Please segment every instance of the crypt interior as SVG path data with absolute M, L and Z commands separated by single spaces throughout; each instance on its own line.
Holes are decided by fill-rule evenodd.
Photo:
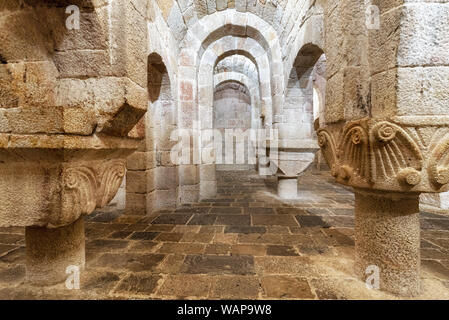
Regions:
M 0 0 L 0 255 L 0 299 L 449 299 L 449 41 L 449 1 L 313 0 Z M 79 288 L 72 276 L 79 272 Z

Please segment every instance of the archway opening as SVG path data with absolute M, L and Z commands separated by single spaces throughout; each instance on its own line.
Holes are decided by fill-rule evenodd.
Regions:
M 151 53 L 148 58 L 148 110 L 140 124 L 144 137 L 141 148 L 128 162 L 128 168 L 126 181 L 126 207 L 136 212 L 149 214 L 163 210 L 176 208 L 178 201 L 178 193 L 179 181 L 178 166 L 171 161 L 170 152 L 177 142 L 170 139 L 172 132 L 177 129 L 177 111 L 176 104 L 173 98 L 172 88 L 169 74 L 161 56 L 156 53 Z
M 320 151 L 318 151 L 317 138 L 315 131 L 315 126 L 324 121 L 326 82 L 325 71 L 326 73 L 326 57 L 322 49 L 315 45 L 311 44 L 307 44 L 299 51 L 290 73 L 287 89 L 284 111 L 285 121 L 284 130 L 289 131 L 287 136 L 293 140 L 295 145 L 301 150 L 301 157 L 304 161 L 304 171 L 311 163 L 315 163 L 319 169 L 323 163 Z
M 250 92 L 247 86 L 240 82 L 231 80 L 223 82 L 217 85 L 214 91 L 214 106 L 213 110 L 214 116 L 215 142 L 216 167 L 217 171 L 255 170 L 254 157 L 255 151 L 251 151 L 250 136 L 250 132 L 253 127 L 254 121 L 254 107 Z

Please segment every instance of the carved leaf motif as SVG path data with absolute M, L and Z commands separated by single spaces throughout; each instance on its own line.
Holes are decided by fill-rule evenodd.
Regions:
M 63 205 L 62 215 L 56 218 L 59 221 L 55 225 L 59 224 L 60 221 L 73 221 L 77 219 L 82 215 L 89 214 L 96 209 L 96 178 L 94 169 L 87 167 L 74 167 L 67 169 L 64 173 L 63 181 L 64 185 L 63 200 L 62 207 Z
M 370 132 L 371 150 L 372 158 L 371 156 L 372 175 L 374 180 L 389 179 L 395 179 L 403 169 L 412 168 L 418 171 L 422 171 L 423 159 L 422 154 L 418 146 L 405 130 L 398 126 L 389 122 L 380 122 L 373 126 Z
M 333 168 L 337 163 L 337 150 L 336 145 L 332 136 L 328 131 L 324 129 L 320 129 L 317 134 L 318 136 L 318 143 L 322 151 L 322 153 L 327 163 L 328 163 L 332 170 L 336 170 Z
M 438 144 L 437 142 L 432 150 L 431 157 L 429 162 L 428 171 L 432 182 L 438 186 L 445 185 L 449 183 L 449 134 L 448 134 L 442 138 Z
M 358 123 L 354 123 L 346 126 L 343 133 L 339 148 L 339 159 L 343 167 L 352 169 L 352 174 L 357 176 L 368 182 L 370 178 L 368 135 L 365 129 Z
M 80 217 L 91 213 L 97 208 L 106 206 L 113 198 L 117 192 L 125 175 L 126 165 L 124 160 L 112 160 L 105 163 L 101 162 L 91 166 L 79 166 L 66 169 L 63 174 L 63 186 L 64 190 L 63 195 L 62 214 L 54 218 L 51 224 L 56 225 L 61 225 L 67 222 L 72 222 Z
M 98 181 L 99 181 L 97 192 L 97 207 L 104 207 L 113 199 L 117 192 L 123 180 L 126 170 L 126 166 L 125 161 L 121 160 L 113 160 L 108 163 L 102 171 Z

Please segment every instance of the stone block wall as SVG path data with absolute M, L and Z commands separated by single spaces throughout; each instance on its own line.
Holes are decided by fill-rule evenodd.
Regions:
M 252 127 L 252 108 L 254 108 L 247 87 L 240 84 L 231 82 L 217 87 L 214 96 L 214 128 L 218 130 L 221 134 L 222 141 L 221 142 L 222 150 L 215 150 L 216 156 L 220 151 L 221 155 L 222 163 L 217 163 L 217 170 L 234 170 L 250 168 L 248 161 L 248 150 L 250 141 L 246 138 L 243 142 L 233 138 L 235 132 L 245 132 Z M 244 150 L 243 154 L 238 155 L 237 150 Z M 232 132 L 232 137 L 227 135 Z

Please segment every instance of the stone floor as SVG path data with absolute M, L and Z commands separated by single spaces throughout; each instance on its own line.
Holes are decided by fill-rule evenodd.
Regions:
M 308 172 L 299 179 L 300 198 L 293 201 L 282 201 L 275 196 L 274 183 L 254 173 L 220 172 L 219 194 L 216 198 L 151 217 L 136 216 L 108 208 L 86 218 L 86 269 L 82 275 L 81 290 L 67 290 L 64 284 L 41 288 L 25 284 L 25 254 L 23 228 L 0 229 L 0 299 L 133 299 L 138 298 L 173 299 L 390 299 L 394 297 L 379 291 L 367 289 L 364 283 L 355 278 L 352 270 L 354 250 L 353 227 L 353 193 L 335 184 L 327 173 Z M 449 299 L 449 216 L 422 212 L 422 263 L 423 293 L 421 299 Z

